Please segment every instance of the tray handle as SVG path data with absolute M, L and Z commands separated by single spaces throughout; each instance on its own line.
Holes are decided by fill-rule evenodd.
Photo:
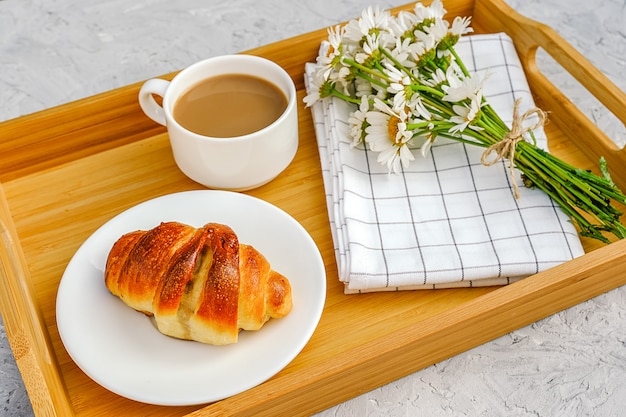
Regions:
M 568 98 L 552 83 L 544 75 L 539 69 L 536 62 L 536 53 L 539 47 L 543 49 L 626 126 L 626 94 L 622 91 L 604 74 L 592 64 L 553 29 L 546 25 L 521 15 L 501 0 L 476 0 L 473 19 L 480 26 L 476 29 L 486 32 L 505 32 L 513 39 L 532 91 L 539 105 L 549 112 L 549 120 L 554 122 L 560 130 L 591 158 L 596 161 L 603 155 L 610 166 L 622 166 L 626 161 L 626 150 L 620 148 Z M 613 173 L 615 181 L 622 189 L 626 188 L 626 174 Z
M 47 416 L 73 416 L 74 413 L 70 404 L 56 359 L 40 310 L 36 307 L 34 287 L 30 278 L 27 266 L 2 186 L 0 183 L 0 310 L 10 345 L 36 415 Z

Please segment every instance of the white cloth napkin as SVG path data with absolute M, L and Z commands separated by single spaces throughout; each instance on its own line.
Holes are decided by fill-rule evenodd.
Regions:
M 567 261 L 584 253 L 576 230 L 567 217 L 549 197 L 540 190 L 524 188 L 518 175 L 520 198 L 514 199 L 507 163 L 501 161 L 489 168 L 480 163 L 483 148 L 442 139 L 437 140 L 426 159 L 415 149 L 416 159 L 402 174 L 387 174 L 387 168 L 376 161 L 376 155 L 366 149 L 350 148 L 348 117 L 354 106 L 334 98 L 317 102 L 311 108 L 318 142 L 329 214 L 340 280 L 345 282 L 345 293 L 494 285 L 504 285 Z M 457 46 L 457 51 L 470 71 L 488 71 L 492 74 L 485 84 L 484 95 L 506 123 L 510 126 L 514 101 L 523 98 L 520 114 L 534 105 L 522 67 L 511 39 L 505 34 L 463 36 Z M 540 129 L 534 132 L 541 147 L 547 148 L 545 133 Z M 308 89 L 314 64 L 306 64 L 305 81 Z

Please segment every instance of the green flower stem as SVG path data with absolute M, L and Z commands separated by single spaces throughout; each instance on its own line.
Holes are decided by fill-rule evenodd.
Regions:
M 608 240 L 600 232 L 605 231 L 610 232 L 620 239 L 626 237 L 626 229 L 619 221 L 619 217 L 622 213 L 610 204 L 610 199 L 607 195 L 606 188 L 608 181 L 604 181 L 599 177 L 595 176 L 594 181 L 590 182 L 584 179 L 594 175 L 573 167 L 528 142 L 519 142 L 515 158 L 515 166 L 536 186 L 551 196 L 572 219 L 578 224 L 582 235 L 595 238 L 608 244 Z M 592 224 L 581 215 L 573 216 L 572 213 L 581 210 L 597 220 L 599 225 Z M 616 201 L 626 203 L 626 197 L 620 192 L 613 189 L 610 193 Z M 578 174 L 585 172 L 582 178 Z M 600 189 L 597 185 L 601 185 Z
M 470 76 L 469 72 L 466 68 L 463 62 L 459 56 L 458 55 L 454 47 L 450 45 L 447 49 L 452 55 L 463 72 L 466 77 Z
M 487 105 L 482 107 L 479 120 L 478 126 L 483 127 L 491 133 L 492 139 L 494 143 L 500 140 L 509 130 L 509 129 L 494 111 L 491 107 Z
M 442 92 L 431 87 L 427 86 L 423 84 L 411 84 L 411 89 L 416 92 L 420 92 L 429 93 L 434 95 L 438 98 L 441 99 L 445 94 Z
M 551 197 L 561 208 L 564 212 L 567 215 L 576 223 L 581 231 L 581 235 L 594 238 L 605 243 L 609 243 L 608 239 L 603 236 L 601 232 L 597 231 L 589 221 L 581 215 L 577 209 L 572 207 L 566 200 L 562 199 L 561 194 L 553 192 L 551 188 L 545 186 L 544 183 L 537 178 L 533 178 L 533 174 L 531 173 L 529 178 L 537 188 L 541 190 Z
M 390 81 L 389 77 L 385 74 L 379 70 L 373 69 L 366 66 L 358 63 L 351 59 L 344 57 L 343 62 L 348 65 L 359 70 L 364 73 L 379 77 L 389 83 Z
M 343 100 L 352 103 L 356 104 L 360 104 L 360 100 L 344 94 L 335 88 L 333 88 L 330 93 L 330 94 Z
M 389 85 L 377 79 L 370 76 L 371 72 L 365 73 L 360 71 L 355 74 L 355 75 L 367 81 L 371 84 L 377 85 L 381 87 L 386 89 Z
M 573 186 L 572 189 L 579 189 L 590 198 L 605 207 L 607 206 L 607 199 L 600 196 L 604 193 L 597 192 L 600 191 L 589 182 L 580 179 L 577 174 L 578 170 L 570 166 L 565 166 L 555 163 L 556 158 L 550 154 L 543 151 L 526 142 L 520 142 L 518 145 L 522 151 L 534 159 L 535 166 L 546 165 L 545 171 L 550 173 L 557 178 L 568 184 Z M 580 199 L 585 200 L 584 194 Z M 533 152 L 530 152 L 531 148 Z
M 425 121 L 417 123 L 407 124 L 407 130 L 413 131 L 418 130 L 418 135 L 429 132 L 435 130 L 437 126 L 446 126 L 450 124 L 446 122 L 434 120 L 435 121 Z M 432 128 L 429 126 L 433 126 Z
M 449 119 L 450 116 L 454 114 L 450 106 L 446 103 L 433 98 L 430 95 L 420 94 L 421 99 L 428 111 L 432 114 L 436 114 L 440 119 L 445 120 Z

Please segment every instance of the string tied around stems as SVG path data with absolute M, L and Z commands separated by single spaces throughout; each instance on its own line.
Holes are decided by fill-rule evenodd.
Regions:
M 546 113 L 541 109 L 536 107 L 527 111 L 519 117 L 519 106 L 522 98 L 518 98 L 515 102 L 513 112 L 513 118 L 511 130 L 505 134 L 501 140 L 489 146 L 483 153 L 481 159 L 481 163 L 486 166 L 492 166 L 500 160 L 504 158 L 509 160 L 509 170 L 515 198 L 519 200 L 519 192 L 517 182 L 515 181 L 514 164 L 514 160 L 517 143 L 524 140 L 524 135 L 544 125 L 547 119 Z M 524 122 L 533 115 L 537 115 L 538 119 L 534 124 L 525 126 Z M 490 155 L 495 152 L 495 158 L 489 159 Z

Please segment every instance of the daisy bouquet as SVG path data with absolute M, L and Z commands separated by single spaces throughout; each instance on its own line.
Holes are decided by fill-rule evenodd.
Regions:
M 356 105 L 349 119 L 353 147 L 364 146 L 378 153 L 377 160 L 388 168 L 390 173 L 398 173 L 416 160 L 414 152 L 419 147 L 423 157 L 438 138 L 446 138 L 486 148 L 481 163 L 491 165 L 503 158 L 508 160 L 511 175 L 515 167 L 521 171 L 524 186 L 539 188 L 549 195 L 576 224 L 582 235 L 609 243 L 603 233 L 608 231 L 620 239 L 626 237 L 626 229 L 620 222 L 621 213 L 611 202 L 626 203 L 626 197 L 611 180 L 604 159 L 600 161 L 601 176 L 573 167 L 537 146 L 533 132 L 545 122 L 546 114 L 537 108 L 518 115 L 519 101 L 515 103 L 513 126 L 507 126 L 483 96 L 483 86 L 488 80 L 489 74 L 470 74 L 454 49 L 461 36 L 473 31 L 468 17 L 455 17 L 451 23 L 443 18 L 446 12 L 440 0 L 434 0 L 428 7 L 418 2 L 412 12 L 402 11 L 395 17 L 385 10 L 366 8 L 359 19 L 328 29 L 328 39 L 320 50 L 313 79 L 314 88 L 304 99 L 307 106 L 330 97 L 336 97 Z M 513 180 L 513 191 L 517 197 L 517 184 Z

